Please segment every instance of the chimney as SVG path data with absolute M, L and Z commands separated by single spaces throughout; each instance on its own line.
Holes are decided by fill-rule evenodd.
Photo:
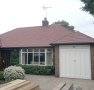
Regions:
M 43 21 L 42 20 L 42 25 L 43 27 L 47 27 L 49 24 L 49 23 L 45 17 Z

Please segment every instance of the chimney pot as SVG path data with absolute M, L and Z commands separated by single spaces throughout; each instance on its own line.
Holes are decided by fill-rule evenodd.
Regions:
M 42 25 L 43 27 L 47 27 L 49 24 L 49 23 L 45 17 L 43 21 L 42 20 Z

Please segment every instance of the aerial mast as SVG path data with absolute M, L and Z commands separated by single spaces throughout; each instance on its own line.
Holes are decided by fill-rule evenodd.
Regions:
M 45 7 L 43 4 L 43 8 L 42 6 L 43 10 L 45 10 L 46 16 L 47 19 L 47 9 L 49 8 L 53 8 L 51 7 Z

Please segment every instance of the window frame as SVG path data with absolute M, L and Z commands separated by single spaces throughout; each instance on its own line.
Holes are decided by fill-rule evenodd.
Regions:
M 50 59 L 53 59 L 53 48 L 24 48 L 26 49 L 28 50 L 26 52 L 23 52 L 23 49 L 20 49 L 20 59 L 19 57 L 20 64 L 25 65 L 36 65 L 43 66 L 47 66 L 47 53 L 52 53 L 52 58 Z M 45 54 L 45 58 L 44 65 L 40 64 L 40 53 L 45 53 L 43 54 Z M 27 53 L 27 64 L 22 64 L 22 57 L 23 53 Z M 38 62 L 39 60 L 38 64 L 34 64 L 34 53 L 38 53 L 39 54 L 38 58 L 39 56 L 39 59 Z M 33 58 L 32 63 L 33 64 L 28 64 L 28 53 L 32 53 Z M 38 52 L 34 52 L 34 49 L 38 49 Z M 32 49 L 32 52 L 28 51 L 29 50 L 28 49 Z M 40 50 L 40 49 L 44 49 L 44 51 L 42 52 Z M 49 51 L 46 49 L 51 49 L 51 51 Z M 52 64 L 51 67 L 53 64 L 52 62 Z

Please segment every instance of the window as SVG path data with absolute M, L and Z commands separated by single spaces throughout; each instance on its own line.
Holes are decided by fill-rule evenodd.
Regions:
M 32 53 L 28 53 L 28 64 L 33 64 L 33 54 Z
M 28 49 L 28 52 L 33 52 L 33 49 Z
M 45 49 L 40 49 L 40 52 L 45 52 Z
M 23 56 L 22 59 L 22 64 L 27 64 L 27 53 L 23 53 L 22 56 Z
M 21 51 L 26 52 L 27 52 L 27 49 L 24 49 Z
M 39 52 L 39 49 L 34 49 L 34 52 Z
M 47 65 L 52 65 L 52 59 L 51 56 L 52 58 L 52 53 L 47 53 Z
M 45 53 L 40 53 L 40 63 L 41 65 L 45 65 Z
M 20 64 L 25 64 L 38 65 L 45 65 L 45 66 L 49 65 L 47 66 L 52 65 L 52 58 L 53 52 L 51 48 L 30 48 L 28 49 L 22 49 L 18 52 L 20 52 L 20 59 L 19 57 L 20 61 L 19 59 Z
M 39 53 L 34 53 L 34 64 L 39 64 Z
M 51 51 L 50 47 L 49 49 L 47 49 L 48 52 L 52 52 Z

